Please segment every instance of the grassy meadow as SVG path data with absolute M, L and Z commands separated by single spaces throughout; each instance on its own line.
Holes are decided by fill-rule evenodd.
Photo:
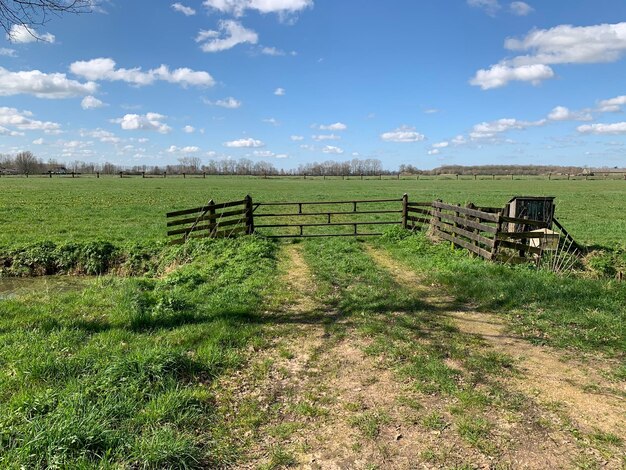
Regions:
M 509 451 L 527 438 L 544 440 L 546 433 L 559 433 L 558 441 L 574 442 L 573 458 L 580 458 L 579 468 L 624 464 L 624 436 L 579 426 L 536 401 L 509 387 L 507 381 L 521 374 L 511 356 L 486 347 L 481 338 L 460 332 L 448 310 L 468 305 L 501 317 L 520 338 L 604 364 L 611 393 L 624 396 L 618 389 L 626 378 L 626 285 L 607 275 L 559 275 L 535 268 L 489 263 L 396 227 L 375 240 L 323 239 L 279 243 L 262 237 L 192 241 L 182 246 L 165 245 L 165 212 L 197 206 L 212 198 L 218 203 L 250 194 L 256 202 L 396 198 L 407 192 L 412 201 L 440 200 L 499 207 L 514 195 L 556 195 L 557 217 L 578 241 L 622 255 L 626 242 L 626 181 L 458 180 L 311 180 L 212 177 L 151 179 L 129 178 L 0 178 L 0 277 L 9 254 L 17 268 L 9 274 L 26 276 L 57 272 L 98 276 L 67 289 L 28 289 L 0 298 L 0 467 L 5 468 L 281 468 L 300 463 L 308 448 L 293 444 L 299 432 L 332 418 L 336 403 L 317 375 L 315 389 L 289 389 L 279 377 L 291 370 L 282 363 L 294 358 L 320 324 L 329 349 L 351 338 L 361 338 L 364 353 L 408 388 L 407 394 L 394 399 L 411 412 L 410 424 L 428 435 L 445 435 L 451 454 L 436 444 L 414 457 L 424 464 L 472 468 L 484 460 L 506 468 Z M 340 405 L 357 437 L 352 450 L 385 445 L 378 440 L 394 414 L 354 401 Z M 295 246 L 303 256 L 299 274 L 309 278 L 311 301 L 298 305 L 299 289 L 287 283 L 297 272 L 284 253 Z M 414 275 L 403 284 L 375 260 L 374 250 Z M 314 361 L 325 354 L 322 347 L 314 350 L 302 374 L 322 374 Z M 437 289 L 446 305 L 428 299 L 425 290 Z M 267 449 L 256 449 L 269 436 L 273 440 Z
M 255 202 L 302 201 L 399 198 L 406 192 L 412 201 L 431 201 L 438 198 L 451 203 L 473 203 L 484 206 L 502 206 L 514 195 L 556 196 L 556 216 L 580 243 L 605 246 L 626 245 L 626 217 L 622 208 L 626 206 L 626 181 L 616 180 L 543 180 L 537 179 L 495 180 L 441 179 L 362 180 L 270 178 L 225 177 L 199 178 L 99 178 L 0 178 L 0 219 L 4 228 L 0 233 L 0 247 L 21 246 L 44 240 L 57 243 L 105 240 L 116 245 L 161 240 L 165 237 L 165 212 L 201 205 L 212 198 L 217 202 L 240 199 L 249 193 Z

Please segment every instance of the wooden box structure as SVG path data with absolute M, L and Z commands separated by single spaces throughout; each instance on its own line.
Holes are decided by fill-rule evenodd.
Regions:
M 509 201 L 507 205 L 508 209 L 508 217 L 519 219 L 528 219 L 533 221 L 544 222 L 547 228 L 552 228 L 555 207 L 554 202 L 555 197 L 550 196 L 546 197 L 526 196 L 516 196 Z M 531 227 L 524 224 L 510 222 L 508 229 L 509 232 L 524 232 L 532 230 L 537 227 Z

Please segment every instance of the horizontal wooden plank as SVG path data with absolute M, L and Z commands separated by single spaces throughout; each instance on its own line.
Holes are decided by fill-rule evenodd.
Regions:
M 436 210 L 432 213 L 434 217 L 438 217 L 446 219 L 468 227 L 474 228 L 481 231 L 495 234 L 497 231 L 497 227 L 484 224 L 473 220 L 455 216 L 451 214 L 449 214 Z
M 266 238 L 278 239 L 279 238 L 307 238 L 330 237 L 349 237 L 372 236 L 379 236 L 384 235 L 380 232 L 373 232 L 369 233 L 361 233 L 353 234 L 355 233 L 339 234 L 305 234 L 301 235 L 297 234 L 293 235 L 266 235 L 260 234 Z
M 540 232 L 498 232 L 495 237 L 500 240 L 513 239 L 538 239 L 549 238 L 558 236 L 558 234 L 547 234 Z
M 192 217 L 183 219 L 175 220 L 167 222 L 167 227 L 188 224 L 192 224 L 198 222 L 225 218 L 237 215 L 241 215 L 247 213 L 247 208 L 230 211 L 226 211 L 221 213 L 212 214 L 208 214 L 201 217 Z
M 408 201 L 407 206 L 412 207 L 430 207 L 432 206 L 432 202 L 409 202 Z
M 171 212 L 167 213 L 166 216 L 167 218 L 174 217 L 191 214 L 195 213 L 208 211 L 212 208 L 216 210 L 245 204 L 247 200 L 243 200 L 239 201 L 235 201 L 204 206 L 195 208 Z
M 403 201 L 401 197 L 396 199 L 374 199 L 370 200 L 330 201 L 317 201 L 295 202 L 287 201 L 289 202 L 276 202 L 258 203 L 257 206 L 270 206 L 293 205 L 319 205 L 342 204 L 367 203 L 399 202 Z
M 512 223 L 523 225 L 529 225 L 540 228 L 548 228 L 549 225 L 545 222 L 541 221 L 518 218 L 503 216 L 501 221 Z
M 432 216 L 432 211 L 428 209 L 422 209 L 414 207 L 407 207 L 407 212 L 412 213 L 417 213 L 430 216 L 431 214 Z
M 403 223 L 399 221 L 359 221 L 357 222 L 342 222 L 322 223 L 282 224 L 255 224 L 255 228 L 269 228 L 292 227 L 314 227 L 329 226 L 333 226 L 376 225 L 397 225 Z
M 499 242 L 499 247 L 509 248 L 520 251 L 524 251 L 535 254 L 542 254 L 542 249 L 538 247 L 535 247 L 528 245 L 503 240 Z
M 422 218 L 410 216 L 407 216 L 407 221 L 416 222 L 423 224 L 429 224 L 431 223 L 431 219 L 429 218 Z
M 440 238 L 447 240 L 472 252 L 486 259 L 491 259 L 491 252 L 488 251 L 463 240 L 457 237 L 453 237 L 453 236 L 447 233 L 441 231 L 435 228 L 434 235 Z
M 344 215 L 367 214 L 381 214 L 398 213 L 402 213 L 402 210 L 369 210 L 363 211 L 359 210 L 357 211 L 340 211 L 318 212 L 289 213 L 273 213 L 267 214 L 259 213 L 255 213 L 253 217 L 287 217 L 310 216 Z
M 219 228 L 234 225 L 245 223 L 245 218 L 238 219 L 223 221 L 219 221 L 216 225 L 215 223 L 202 225 L 198 225 L 194 227 L 187 227 L 179 229 L 168 231 L 167 234 L 169 236 L 194 232 L 200 232 L 204 230 L 208 230 L 209 231 L 219 229 Z
M 185 243 L 185 241 L 189 239 L 212 238 L 226 238 L 246 231 L 247 227 L 243 226 L 241 227 L 235 227 L 231 229 L 220 231 L 213 234 L 208 232 L 197 234 L 192 235 L 186 238 L 180 238 L 172 240 L 168 243 L 171 245 L 176 245 Z
M 436 201 L 432 203 L 433 207 L 440 209 L 448 210 L 479 218 L 485 220 L 494 222 L 498 222 L 499 215 L 485 212 L 473 209 L 465 208 L 466 207 L 452 205 L 441 202 Z
M 433 225 L 443 231 L 450 232 L 460 235 L 492 248 L 495 244 L 495 240 L 488 238 L 472 232 L 470 232 L 460 227 L 456 227 L 450 224 L 448 224 L 442 221 L 434 220 Z

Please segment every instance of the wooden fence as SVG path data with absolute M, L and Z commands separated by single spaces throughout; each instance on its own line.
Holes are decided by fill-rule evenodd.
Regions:
M 177 227 L 168 230 L 167 235 L 176 237 L 169 243 L 174 244 L 181 244 L 191 238 L 202 238 L 209 237 L 213 238 L 228 237 L 241 233 L 252 234 L 254 230 L 252 200 L 249 195 L 242 200 L 216 204 L 212 199 L 204 206 L 191 209 L 181 210 L 167 213 L 167 227 Z
M 564 241 L 575 248 L 580 248 L 556 218 L 552 219 L 554 226 L 546 222 L 524 218 L 509 217 L 509 205 L 503 208 L 453 205 L 439 200 L 432 202 L 410 202 L 407 193 L 402 198 L 338 201 L 283 202 L 253 203 L 250 195 L 242 200 L 216 204 L 212 199 L 206 206 L 167 213 L 167 226 L 176 228 L 168 230 L 167 235 L 177 237 L 171 243 L 180 244 L 191 238 L 210 237 L 228 237 L 243 233 L 250 234 L 256 233 L 269 238 L 292 238 L 369 236 L 382 235 L 379 231 L 362 230 L 365 227 L 398 225 L 413 231 L 427 231 L 436 238 L 448 241 L 487 260 L 515 263 L 538 262 L 546 249 L 553 249 Z M 554 232 L 549 228 L 557 228 L 560 232 Z

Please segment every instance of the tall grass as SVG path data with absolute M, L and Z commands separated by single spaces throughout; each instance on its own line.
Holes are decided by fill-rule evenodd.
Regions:
M 241 363 L 246 346 L 263 341 L 258 324 L 250 320 L 262 306 L 276 275 L 275 244 L 255 238 L 199 242 L 167 253 L 161 261 L 169 266 L 167 273 L 157 278 L 99 278 L 81 292 L 48 294 L 41 293 L 0 302 L 0 468 L 89 468 L 93 467 L 188 468 L 226 465 L 237 456 L 226 438 L 210 385 L 223 372 Z

